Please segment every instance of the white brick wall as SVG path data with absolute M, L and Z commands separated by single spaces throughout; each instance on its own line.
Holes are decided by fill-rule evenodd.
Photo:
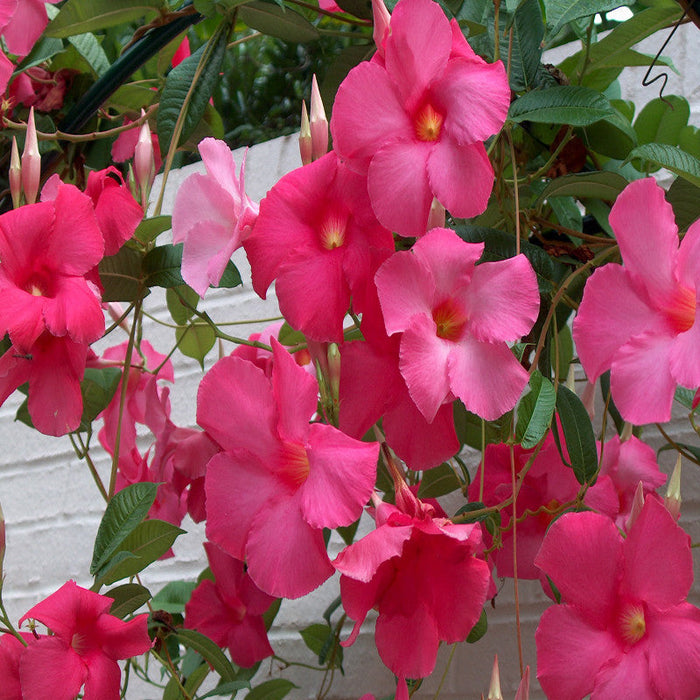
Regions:
M 11 420 L 20 401 L 12 396 L 0 410 L 0 498 L 7 522 L 8 549 L 5 564 L 4 600 L 13 619 L 19 618 L 29 607 L 71 578 L 84 586 L 92 583 L 87 575 L 94 535 L 104 506 L 85 466 L 76 460 L 67 438 L 49 439 Z M 489 634 L 475 646 L 459 646 L 441 693 L 443 700 L 475 698 L 486 691 L 494 652 L 499 654 L 505 698 L 513 697 L 518 681 L 517 648 L 513 626 L 512 581 L 506 581 L 489 616 Z M 337 674 L 331 697 L 351 700 L 371 691 L 380 697 L 393 691 L 393 678 L 377 658 L 370 624 L 366 632 L 345 654 L 345 678 Z M 301 642 L 296 630 L 319 620 L 324 607 L 337 595 L 337 583 L 333 579 L 311 596 L 300 601 L 284 603 L 271 641 L 280 656 L 315 663 Z M 259 200 L 281 175 L 299 164 L 296 140 L 290 136 L 256 146 L 249 150 L 246 177 L 247 190 L 252 197 Z M 700 124 L 700 64 L 697 60 L 700 35 L 692 24 L 681 28 L 667 51 L 682 75 L 671 74 L 666 94 L 683 94 L 691 101 L 693 125 Z M 249 268 L 239 250 L 235 257 L 245 284 L 234 290 L 209 292 L 204 307 L 217 320 L 253 319 L 277 315 L 273 293 L 266 303 L 259 300 L 250 287 Z M 172 578 L 194 579 L 206 564 L 202 548 L 203 528 L 186 520 L 183 526 L 188 532 L 175 543 L 176 557 L 153 567 L 142 577 L 153 593 Z M 176 384 L 172 391 L 173 419 L 178 425 L 194 425 L 196 389 L 202 373 L 196 361 L 175 357 Z M 539 616 L 547 604 L 537 582 L 520 583 L 521 615 L 526 664 L 535 665 L 534 631 Z M 695 464 L 684 465 L 682 522 L 695 542 L 700 541 L 700 475 Z M 283 674 L 301 686 L 288 697 L 298 700 L 315 697 L 321 682 L 320 674 L 291 668 Z M 638 106 L 657 96 L 657 87 L 641 88 L 642 69 L 627 70 L 628 80 L 623 84 L 624 97 L 637 101 Z M 166 353 L 173 343 L 172 330 L 148 323 L 145 334 L 159 351 Z M 435 674 L 414 697 L 431 698 L 444 670 L 449 650 L 442 649 Z M 164 212 L 171 212 L 174 191 L 184 178 L 202 166 L 191 166 L 171 174 Z M 150 314 L 169 322 L 163 295 L 152 294 L 145 303 Z M 155 698 L 153 691 L 134 683 L 128 697 L 132 700 Z M 641 51 L 654 54 L 664 39 L 655 36 L 641 45 Z M 670 429 L 677 439 L 692 441 L 680 420 Z M 696 555 L 696 582 L 690 600 L 700 604 L 698 559 Z M 108 460 L 99 455 L 96 466 L 106 479 L 109 468 Z M 266 324 L 239 327 L 235 332 L 244 337 Z M 261 674 L 278 672 L 279 663 L 265 662 Z M 668 451 L 661 458 L 667 471 L 674 459 Z M 124 341 L 125 336 L 115 333 L 109 345 Z M 561 49 L 550 60 L 557 62 L 565 50 Z M 212 351 L 206 365 L 211 366 L 217 355 Z M 532 698 L 542 698 L 539 689 L 532 691 Z M 663 444 L 654 436 L 654 448 Z

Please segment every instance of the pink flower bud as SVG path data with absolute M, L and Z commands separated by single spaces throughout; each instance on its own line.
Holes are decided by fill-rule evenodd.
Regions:
M 40 184 L 41 164 L 34 115 L 34 109 L 31 107 L 27 127 L 25 145 L 21 160 L 21 169 L 22 183 L 26 205 L 35 203 Z
M 668 511 L 677 521 L 680 516 L 681 500 L 681 456 L 678 455 L 677 461 L 668 483 L 666 495 L 664 499 L 664 503 Z
M 312 162 L 312 139 L 309 118 L 305 102 L 303 100 L 302 103 L 301 126 L 299 136 L 299 145 L 301 160 L 303 165 L 307 165 Z
M 21 183 L 21 163 L 15 135 L 13 137 L 11 155 L 11 159 L 9 171 L 9 182 L 13 204 L 13 208 L 19 207 L 21 203 L 21 194 L 22 190 Z
M 630 514 L 625 525 L 626 532 L 629 532 L 637 519 L 643 508 L 645 499 L 643 483 L 640 481 L 637 486 L 630 511 Z
M 529 666 L 527 666 L 524 673 L 515 696 L 515 700 L 529 700 L 529 690 L 530 670 Z
M 433 198 L 430 209 L 426 230 L 428 231 L 434 228 L 445 228 L 445 219 L 446 211 L 443 205 L 435 198 Z
M 139 187 L 142 207 L 147 204 L 148 196 L 150 189 L 155 177 L 155 163 L 153 146 L 150 127 L 146 119 L 141 127 L 134 153 L 134 173 L 136 182 Z M 142 117 L 146 115 L 142 109 Z
M 374 23 L 373 36 L 374 41 L 377 47 L 377 51 L 383 58 L 384 54 L 384 43 L 390 32 L 390 15 L 385 5 L 383 0 L 372 0 L 373 18 Z
M 500 676 L 498 660 L 498 656 L 495 654 L 494 661 L 492 670 L 491 679 L 487 700 L 503 700 L 500 684 Z
M 312 160 L 316 160 L 320 158 L 328 152 L 328 145 L 329 135 L 328 122 L 315 75 L 313 75 L 312 80 L 311 100 L 310 109 L 310 126 L 312 149 Z

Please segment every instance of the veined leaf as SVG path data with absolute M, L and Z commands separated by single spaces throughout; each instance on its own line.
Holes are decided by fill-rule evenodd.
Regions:
M 550 426 L 556 402 L 556 395 L 553 386 L 550 381 L 542 376 L 539 370 L 535 370 L 529 381 L 530 391 L 522 397 L 517 409 L 516 438 L 523 448 L 528 449 L 535 447 L 539 441 L 543 438 Z
M 628 183 L 626 179 L 617 173 L 605 171 L 598 172 L 569 174 L 550 181 L 540 195 L 538 199 L 538 204 L 551 197 L 560 196 L 572 196 L 578 199 L 585 198 L 593 198 L 614 201 Z
M 625 162 L 638 158 L 648 161 L 665 168 L 689 181 L 696 186 L 700 186 L 700 160 L 677 147 L 665 144 L 650 143 L 641 145 L 631 151 Z
M 594 485 L 598 468 L 598 459 L 596 442 L 591 421 L 583 404 L 576 394 L 563 385 L 559 385 L 556 398 L 556 405 L 567 449 L 570 464 L 579 483 Z M 558 429 L 553 430 L 556 439 L 558 440 Z
M 526 121 L 546 123 L 565 124 L 576 126 L 586 126 L 612 115 L 613 111 L 607 99 L 600 93 L 589 88 L 578 86 L 558 86 L 529 92 L 520 97 L 511 105 L 508 116 L 512 121 L 519 122 Z
M 144 18 L 152 19 L 164 5 L 163 0 L 68 0 L 61 8 L 60 12 L 49 24 L 44 32 L 45 36 L 62 38 L 99 30 L 133 21 L 138 21 Z
M 673 145 L 678 145 L 681 130 L 687 125 L 690 113 L 690 106 L 685 98 L 674 95 L 667 95 L 663 100 L 656 98 L 647 103 L 640 112 L 634 123 L 634 129 L 637 135 L 639 144 L 654 143 Z
M 185 646 L 197 652 L 210 664 L 223 680 L 229 682 L 237 680 L 235 670 L 231 663 L 222 652 L 218 645 L 204 635 L 194 630 L 184 629 L 179 629 L 174 634 L 179 642 Z
M 90 33 L 86 33 L 69 37 L 68 41 L 72 44 L 94 72 L 97 77 L 101 77 L 110 68 L 110 62 L 104 50 L 94 34 Z
M 549 36 L 553 37 L 570 21 L 609 11 L 618 7 L 632 4 L 634 0 L 546 0 L 545 4 L 547 24 L 549 28 Z
M 143 586 L 133 583 L 128 583 L 116 587 L 104 593 L 114 601 L 110 608 L 110 613 L 121 619 L 134 612 L 150 599 L 151 595 L 149 590 Z
M 275 3 L 265 2 L 258 0 L 254 0 L 240 7 L 238 14 L 240 20 L 250 27 L 259 31 L 264 34 L 276 37 L 288 42 L 303 43 L 319 39 L 319 34 L 315 27 L 299 13 L 287 7 L 281 7 Z
M 289 692 L 297 686 L 287 679 L 278 678 L 266 681 L 252 689 L 251 692 L 246 695 L 245 700 L 280 700 L 286 696 Z

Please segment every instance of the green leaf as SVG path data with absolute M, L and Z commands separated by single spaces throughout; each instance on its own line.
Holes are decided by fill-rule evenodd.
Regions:
M 637 135 L 628 119 L 613 107 L 612 115 L 585 128 L 585 137 L 589 148 L 597 153 L 620 160 L 624 159 L 637 144 Z
M 556 406 L 565 440 L 570 464 L 579 483 L 593 485 L 595 481 L 598 468 L 598 459 L 596 443 L 592 425 L 586 409 L 578 396 L 561 383 L 557 389 Z M 558 432 L 555 428 L 554 433 L 556 438 Z
M 324 665 L 326 661 L 328 641 L 336 639 L 333 630 L 330 626 L 319 623 L 315 623 L 299 631 L 302 638 L 307 647 L 317 656 L 320 665 Z
M 544 123 L 567 124 L 575 126 L 585 126 L 612 115 L 613 111 L 607 99 L 597 91 L 585 87 L 569 85 L 546 88 L 532 91 L 525 94 L 512 103 L 509 112 L 509 117 L 512 121 L 519 122 L 527 121 Z
M 558 355 L 559 369 L 559 381 L 565 381 L 567 377 L 570 364 L 573 358 L 574 348 L 572 334 L 569 326 L 565 324 L 559 329 L 557 342 L 558 350 L 557 355 L 552 357 L 552 370 L 556 373 L 556 368 L 555 363 Z
M 319 34 L 315 27 L 299 13 L 287 7 L 282 8 L 278 4 L 254 0 L 240 8 L 238 12 L 239 19 L 250 27 L 264 34 L 275 37 L 293 43 L 303 43 L 319 39 Z
M 535 86 L 542 53 L 542 43 L 545 29 L 539 0 L 526 0 L 520 4 L 513 17 L 512 27 L 513 31 L 512 47 L 510 40 L 510 31 L 500 36 L 500 50 L 502 56 L 508 56 L 510 47 L 510 85 L 512 90 L 519 92 Z
M 244 680 L 237 680 L 223 683 L 212 690 L 202 695 L 198 695 L 198 700 L 203 700 L 206 698 L 213 697 L 230 696 L 234 694 L 239 690 L 244 689 L 248 689 L 251 687 L 249 682 Z
M 675 392 L 674 398 L 682 405 L 689 410 L 693 409 L 693 403 L 696 392 L 690 389 L 681 386 L 677 386 Z
M 145 284 L 150 287 L 155 286 L 168 288 L 181 286 L 185 284 L 180 272 L 181 268 L 183 244 L 167 245 L 155 247 L 144 257 L 142 266 Z
M 418 492 L 418 498 L 435 498 L 461 489 L 462 484 L 449 464 L 444 463 L 434 468 L 424 471 L 420 484 Z
M 355 522 L 348 526 L 341 526 L 335 529 L 343 540 L 347 546 L 353 543 L 355 535 L 357 531 L 359 524 L 359 519 L 355 521 Z
M 94 34 L 90 33 L 85 33 L 69 37 L 69 41 L 83 58 L 94 72 L 95 76 L 100 77 L 110 68 L 110 62 L 104 50 Z
M 683 150 L 695 157 L 700 159 L 700 129 L 691 125 L 686 125 L 681 130 L 678 136 L 678 141 L 677 145 Z
M 293 689 L 298 687 L 290 681 L 280 678 L 267 681 L 255 687 L 251 692 L 246 695 L 245 700 L 281 700 Z
M 164 8 L 163 0 L 68 0 L 62 7 L 58 15 L 49 23 L 44 32 L 45 36 L 62 38 L 103 29 L 125 23 L 154 18 L 158 13 L 159 9 Z
M 565 227 L 577 231 L 582 231 L 582 215 L 573 197 L 550 197 L 548 201 L 559 223 Z
M 204 115 L 208 103 L 219 80 L 219 76 L 225 55 L 230 27 L 228 20 L 223 20 L 208 42 L 170 71 L 167 77 L 160 101 L 157 117 L 157 125 L 160 148 L 162 153 L 167 154 L 179 120 L 183 120 L 177 146 L 187 140 Z
M 29 68 L 39 65 L 56 55 L 64 51 L 64 47 L 63 42 L 59 39 L 44 37 L 39 40 L 33 47 L 31 51 L 16 67 L 13 73 L 13 77 L 25 71 Z
M 196 324 L 191 324 L 185 327 L 178 327 L 176 330 L 176 337 L 179 349 L 183 355 L 196 359 L 203 366 L 203 360 L 214 345 L 216 340 L 216 334 L 213 328 L 207 324 L 200 322 Z
M 658 143 L 673 145 L 678 145 L 681 129 L 687 125 L 690 112 L 689 104 L 685 98 L 674 95 L 665 96 L 663 100 L 656 98 L 647 103 L 636 118 L 634 128 L 637 135 L 639 144 Z
M 549 27 L 549 36 L 553 37 L 570 21 L 609 11 L 618 7 L 632 4 L 633 0 L 546 0 L 545 4 L 547 23 Z
M 486 634 L 488 627 L 488 622 L 485 609 L 482 609 L 479 619 L 470 632 L 466 640 L 469 643 L 474 643 L 478 641 Z
M 122 371 L 115 367 L 107 367 L 103 368 L 86 368 L 81 385 L 81 392 L 83 400 L 83 410 L 79 430 L 87 431 L 99 413 L 104 410 L 113 398 L 122 375 Z
M 107 506 L 96 536 L 90 571 L 93 575 L 106 564 L 122 543 L 136 528 L 145 517 L 155 500 L 158 485 L 150 482 L 140 482 L 128 486 L 115 494 Z
M 372 18 L 372 5 L 371 0 L 341 0 L 337 4 L 342 10 L 351 14 L 356 17 L 371 20 Z
M 159 234 L 170 229 L 172 224 L 172 216 L 161 215 L 161 216 L 154 217 L 142 220 L 134 234 L 138 240 L 145 244 L 150 243 L 156 239 Z
M 184 534 L 185 531 L 165 521 L 154 519 L 142 521 L 119 545 L 119 551 L 129 552 L 132 556 L 114 565 L 110 561 L 96 573 L 107 584 L 135 575 L 140 572 L 167 552 L 180 534 Z
M 679 447 L 686 451 L 696 459 L 700 461 L 700 448 L 697 446 L 695 446 L 680 442 L 675 442 Z M 669 450 L 676 450 L 675 446 L 670 444 L 666 444 L 659 448 L 658 453 Z
M 133 583 L 127 583 L 111 589 L 103 594 L 114 600 L 109 612 L 113 615 L 121 619 L 134 612 L 147 602 L 151 597 L 150 591 L 143 586 Z
M 183 629 L 179 629 L 173 634 L 181 644 L 200 654 L 214 669 L 224 681 L 229 682 L 236 681 L 236 672 L 231 663 L 223 653 L 217 644 L 204 635 L 194 630 Z
M 639 146 L 629 153 L 625 163 L 637 158 L 651 162 L 659 166 L 663 167 L 680 176 L 696 186 L 700 186 L 700 160 L 677 147 L 664 144 L 649 143 Z
M 672 206 L 674 211 L 676 224 L 681 231 L 685 231 L 689 226 L 700 217 L 700 187 L 693 184 L 684 178 L 678 177 L 674 181 L 666 193 L 666 199 Z
M 192 316 L 196 308 L 200 298 L 198 294 L 187 285 L 183 285 L 178 287 L 168 288 L 166 291 L 166 301 L 168 309 L 174 322 L 179 325 L 186 325 Z
M 530 379 L 530 391 L 522 397 L 517 409 L 516 438 L 523 448 L 528 449 L 535 447 L 545 435 L 550 426 L 556 402 L 556 396 L 554 388 L 551 382 L 542 376 L 539 370 L 535 370 Z
M 102 297 L 103 302 L 120 301 L 131 302 L 141 297 L 143 293 L 142 286 L 142 267 L 143 257 L 141 253 L 125 244 L 115 255 L 103 258 L 98 267 L 100 277 L 104 290 Z
M 242 284 L 242 279 L 240 273 L 234 263 L 230 259 L 226 266 L 219 282 L 216 286 L 218 288 L 233 288 Z
M 551 180 L 540 195 L 537 201 L 537 205 L 550 197 L 561 196 L 572 196 L 579 199 L 584 198 L 591 198 L 614 201 L 627 185 L 628 181 L 617 173 L 604 171 L 570 174 Z
M 197 584 L 195 582 L 183 581 L 171 581 L 152 598 L 152 606 L 154 610 L 163 610 L 172 614 L 180 614 L 184 612 L 184 608 Z
M 130 112 L 137 112 L 142 108 L 147 108 L 157 99 L 158 93 L 152 89 L 148 84 L 145 85 L 139 82 L 138 84 L 132 83 L 121 85 L 109 98 L 104 105 L 121 113 Z M 147 225 L 148 221 L 156 220 L 160 217 L 156 217 L 153 219 L 146 219 L 141 223 Z M 136 237 L 140 240 L 144 240 L 139 236 L 137 228 Z M 155 80 L 152 85 L 155 86 Z

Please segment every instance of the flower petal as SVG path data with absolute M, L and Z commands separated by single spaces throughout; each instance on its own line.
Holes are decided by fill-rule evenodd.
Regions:
M 44 637 L 26 648 L 20 660 L 20 680 L 23 700 L 45 700 L 50 697 L 54 700 L 74 700 L 86 679 L 88 670 L 79 657 L 68 645 L 66 641 L 58 637 Z

